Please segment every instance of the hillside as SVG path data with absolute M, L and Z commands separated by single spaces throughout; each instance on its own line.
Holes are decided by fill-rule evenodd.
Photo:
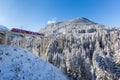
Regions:
M 41 29 L 40 32 L 43 32 L 46 36 L 50 36 L 58 39 L 56 39 L 52 41 L 48 51 L 45 55 L 45 60 L 58 67 L 66 71 L 66 73 L 70 76 L 74 78 L 74 80 L 118 80 L 120 76 L 120 67 L 119 63 L 120 57 L 118 56 L 120 48 L 120 28 L 118 27 L 112 27 L 99 24 L 89 20 L 85 18 L 76 18 L 78 19 L 74 19 L 66 21 L 49 24 L 44 27 L 46 28 Z M 61 42 L 59 42 L 59 39 L 61 39 Z M 61 47 L 59 46 L 62 45 Z
M 64 73 L 63 72 L 52 65 L 35 56 L 31 53 L 26 50 L 19 47 L 13 46 L 0 45 L 0 80 L 68 80 Z
M 45 28 L 44 28 L 39 31 L 46 34 L 46 35 L 61 34 L 63 35 L 68 34 L 73 34 L 79 32 L 80 33 L 84 33 L 88 32 L 88 34 L 90 30 L 87 29 L 91 28 L 96 29 L 96 28 L 100 29 L 98 28 L 103 28 L 104 26 L 105 25 L 101 25 L 91 21 L 86 18 L 82 17 L 83 18 L 78 18 L 66 21 L 53 23 L 49 24 L 46 25 Z M 74 31 L 77 30 L 76 32 Z M 91 31 L 90 33 L 92 33 Z

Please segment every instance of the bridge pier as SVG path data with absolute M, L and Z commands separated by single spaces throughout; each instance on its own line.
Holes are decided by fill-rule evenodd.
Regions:
M 9 34 L 10 33 L 6 33 L 4 37 L 4 44 L 8 45 L 9 43 L 10 45 Z
M 0 44 L 1 44 L 5 43 L 3 42 L 4 40 L 3 41 L 4 35 L 5 34 L 0 33 Z
M 22 35 L 22 42 L 21 40 L 22 44 L 22 47 L 25 48 L 25 35 Z
M 1 33 L 0 34 L 0 44 L 7 44 L 5 45 L 10 44 L 9 35 L 8 31 L 7 33 L 5 32 Z
M 40 41 L 41 47 L 41 52 L 40 56 L 43 56 L 44 54 L 44 38 L 41 38 L 41 43 Z
M 62 52 L 64 45 L 64 43 L 62 39 L 57 39 L 58 43 L 58 47 L 60 51 L 61 52 Z

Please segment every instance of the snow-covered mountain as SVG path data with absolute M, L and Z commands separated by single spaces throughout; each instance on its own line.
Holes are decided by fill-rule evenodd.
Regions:
M 80 24 L 96 24 L 96 23 L 84 17 L 80 17 L 82 18 L 71 19 L 73 20 L 68 20 L 68 22 L 75 24 L 75 23 Z
M 87 19 L 88 18 L 81 17 L 83 18 L 78 18 L 74 19 L 61 22 L 52 23 L 45 26 L 45 28 L 41 29 L 40 32 L 45 33 L 45 35 L 59 34 L 63 34 L 63 35 L 71 33 L 71 31 L 73 31 L 75 29 L 82 30 L 80 31 L 85 33 L 85 31 L 83 30 L 88 29 L 91 27 L 92 28 L 97 28 L 104 27 L 104 25 L 101 25 L 96 23 L 92 21 Z
M 76 19 L 69 20 L 67 21 L 59 22 L 52 24 L 46 25 L 45 28 L 41 29 L 40 32 L 43 32 L 46 36 L 50 37 L 49 36 L 53 37 L 53 38 L 53 41 L 52 41 L 47 53 L 45 55 L 45 59 L 52 64 L 64 70 L 70 76 L 76 80 L 119 80 L 120 78 L 120 64 L 119 66 L 120 57 L 115 55 L 118 55 L 120 50 L 120 27 L 112 27 L 99 24 L 91 21 L 85 18 L 78 18 Z M 54 39 L 54 38 L 58 38 L 56 39 Z
M 19 47 L 13 46 L 0 45 L 0 80 L 68 80 L 64 73 L 63 72 L 52 65 L 35 56 L 31 53 L 26 50 Z
M 9 30 L 6 26 L 0 25 L 0 30 L 4 31 L 8 31 Z

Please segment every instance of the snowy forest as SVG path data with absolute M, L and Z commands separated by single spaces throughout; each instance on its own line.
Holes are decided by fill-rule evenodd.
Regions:
M 25 41 L 24 48 L 32 52 L 36 55 L 58 68 L 62 70 L 69 78 L 69 80 L 119 80 L 120 78 L 120 29 L 119 27 L 115 27 L 107 26 L 93 22 L 87 19 L 88 18 L 81 18 L 73 19 L 71 20 L 53 23 L 47 24 L 42 30 L 41 28 L 39 32 L 44 33 L 46 37 L 50 37 L 48 39 L 44 39 L 44 48 L 40 42 L 43 39 L 37 38 L 39 37 L 35 38 L 34 43 L 32 37 L 29 37 L 27 36 Z M 18 36 L 13 35 L 11 39 L 10 38 L 10 43 L 11 45 L 15 45 L 23 47 L 20 37 Z M 41 48 L 42 46 L 42 50 Z

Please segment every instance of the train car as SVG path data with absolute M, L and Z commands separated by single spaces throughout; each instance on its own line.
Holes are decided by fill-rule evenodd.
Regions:
M 44 36 L 44 34 L 42 33 L 34 32 L 25 30 L 14 28 L 12 28 L 11 31 L 13 32 L 20 33 L 33 35 Z

